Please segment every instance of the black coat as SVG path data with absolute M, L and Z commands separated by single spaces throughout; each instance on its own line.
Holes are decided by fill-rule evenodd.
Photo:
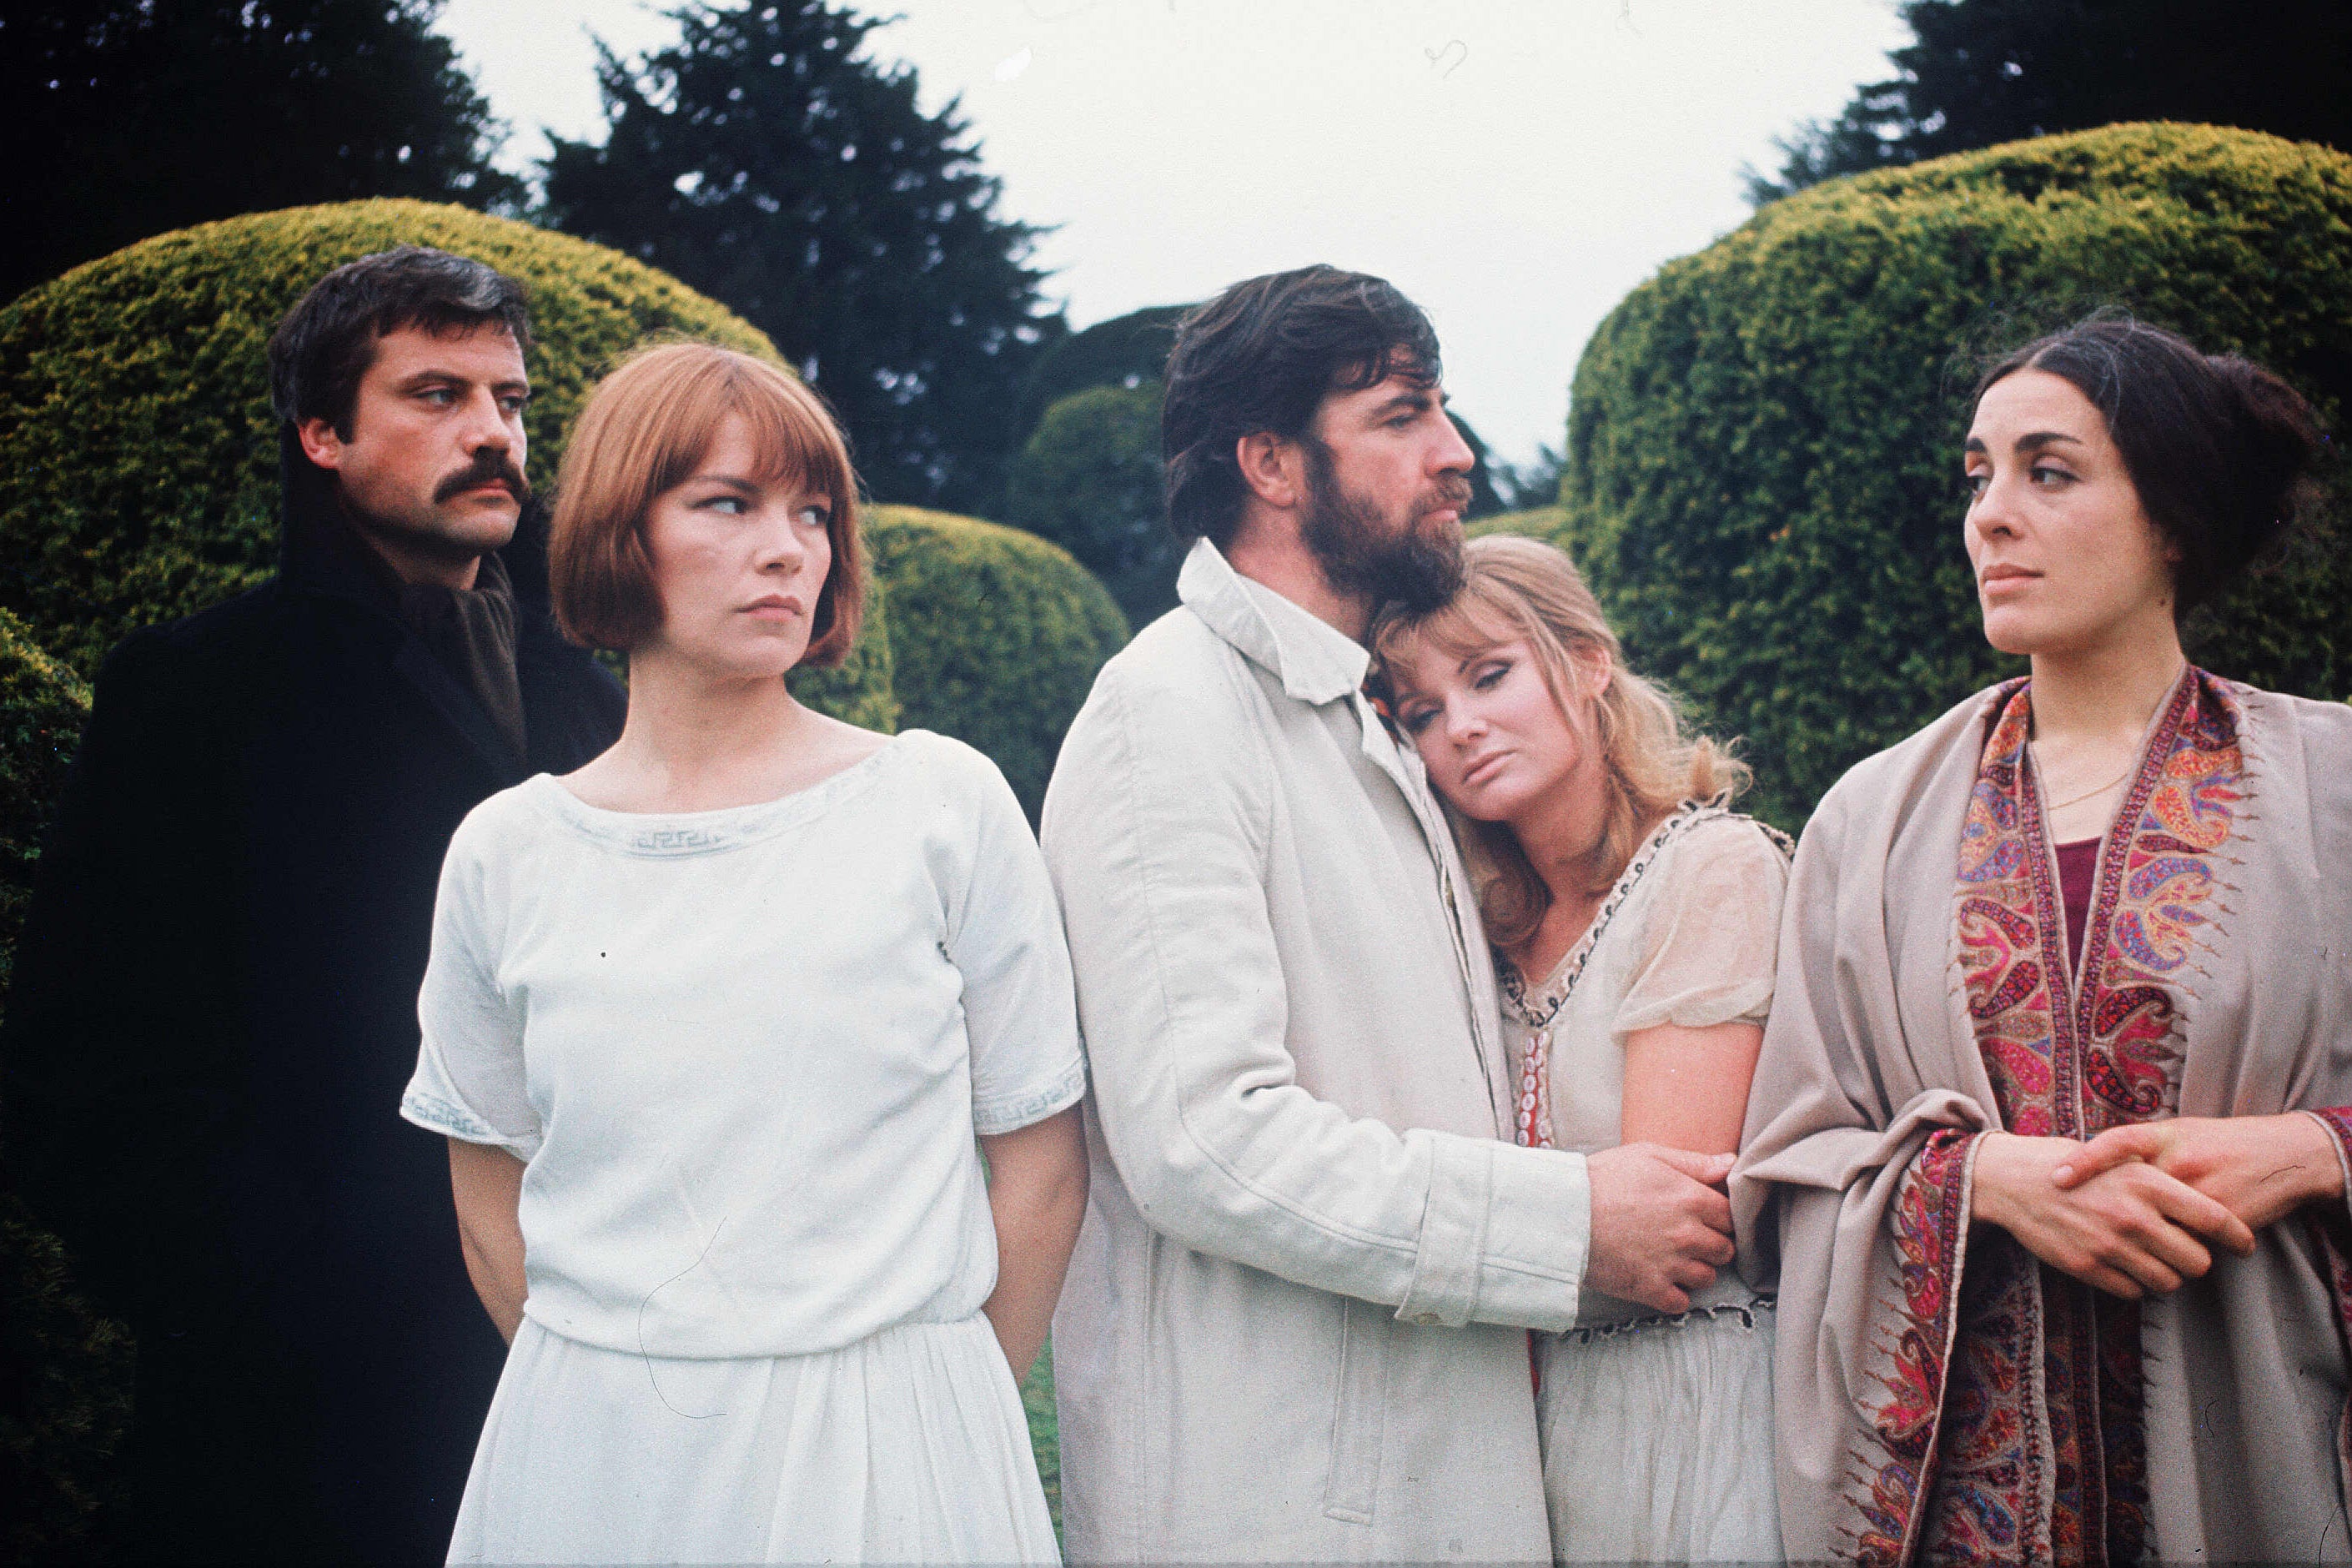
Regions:
M 139 1342 L 133 1427 L 124 1459 L 131 1546 L 141 1556 L 440 1561 L 504 1350 L 468 1282 L 458 1249 L 445 1141 L 399 1121 L 396 1107 L 417 1055 L 415 998 L 426 960 L 437 877 L 449 837 L 475 803 L 533 773 L 571 771 L 616 739 L 625 702 L 616 680 L 553 630 L 535 518 L 501 555 L 517 594 L 517 660 L 530 755 L 518 761 L 471 690 L 410 632 L 337 516 L 322 475 L 290 448 L 282 571 L 261 587 L 189 619 L 131 636 L 108 658 L 37 880 L 1 1040 L 10 1173 L 29 1206 L 61 1237 L 87 1292 L 131 1324 Z

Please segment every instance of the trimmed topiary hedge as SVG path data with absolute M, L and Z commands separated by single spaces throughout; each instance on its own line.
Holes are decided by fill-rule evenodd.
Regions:
M 1707 250 L 1669 264 L 1614 309 L 1588 344 L 1572 387 L 1561 542 L 1590 576 L 1636 666 L 1682 691 L 1712 733 L 1746 735 L 1761 812 L 1793 828 L 1843 769 L 2013 667 L 1985 645 L 1962 546 L 1958 458 L 1979 356 L 2110 303 L 2181 332 L 2208 352 L 2237 350 L 2273 366 L 2316 401 L 2339 432 L 2352 398 L 2352 156 L 2253 133 L 2181 125 L 2129 125 L 2016 144 L 1825 184 L 1772 205 Z M 2335 698 L 2352 689 L 2352 568 L 2340 472 L 2328 513 L 2291 554 L 2189 625 L 2190 655 L 2222 674 L 2294 692 Z
M 887 733 L 894 732 L 899 724 L 899 702 L 896 694 L 887 591 L 877 574 L 869 573 L 865 609 L 857 640 L 848 658 L 838 668 L 791 673 L 787 682 L 799 701 L 852 723 Z
M 894 670 L 902 726 L 950 733 L 994 759 L 1034 820 L 1060 742 L 1102 663 L 1127 640 L 1128 626 L 1108 593 L 1064 550 L 1022 531 L 964 517 L 901 506 L 877 506 L 867 511 L 867 542 L 889 599 Z
M 1176 579 L 1185 548 L 1166 523 L 1160 449 L 1161 384 L 1155 379 L 1133 387 L 1113 384 L 1096 385 L 1059 398 L 1049 406 L 1008 472 L 1006 515 L 1013 523 L 1066 549 L 1103 583 L 1131 626 L 1141 626 L 1176 605 Z
M 1492 514 L 1478 518 L 1465 525 L 1465 533 L 1471 537 L 1482 537 L 1489 534 L 1507 533 L 1534 538 L 1555 544 L 1561 544 L 1567 515 L 1563 507 L 1549 506 Z
M 0 1555 L 14 1563 L 86 1554 L 105 1545 L 95 1532 L 111 1452 L 128 1417 L 131 1353 L 128 1335 L 120 1326 L 93 1314 L 71 1289 L 58 1244 L 30 1222 L 12 1195 L 0 1195 L 0 1362 L 13 1370 L 0 1384 L 0 1494 L 11 1501 L 0 1529 Z M 4 994 L 14 942 L 21 926 L 42 837 L 89 702 L 89 689 L 73 671 L 38 648 L 18 618 L 0 610 L 0 994 Z
M 1135 387 L 1162 380 L 1177 322 L 1193 305 L 1169 305 L 1142 308 L 1066 336 L 1039 355 L 1024 382 L 1016 409 L 1015 426 L 1025 435 L 1034 431 L 1049 405 L 1075 393 L 1095 386 Z
M 19 617 L 0 609 L 0 994 L 4 994 L 9 973 L 9 953 L 21 925 L 42 837 L 89 707 L 90 691 L 79 675 L 42 649 Z

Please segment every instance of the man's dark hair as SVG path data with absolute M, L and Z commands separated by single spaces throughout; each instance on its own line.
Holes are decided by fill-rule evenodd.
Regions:
M 1247 494 L 1237 466 L 1236 445 L 1243 437 L 1264 431 L 1295 441 L 1309 435 L 1316 412 L 1327 395 L 1367 388 L 1393 374 L 1427 388 L 1440 379 L 1437 336 L 1424 313 L 1391 284 L 1377 278 L 1319 265 L 1238 282 L 1181 319 L 1167 365 L 1162 426 L 1170 525 L 1181 538 L 1206 537 L 1222 548 L 1229 543 Z
M 2022 369 L 2041 370 L 2066 380 L 2101 412 L 2147 518 L 2180 554 L 2172 573 L 2177 614 L 2210 602 L 2282 538 L 2315 492 L 2310 473 L 2322 450 L 2315 415 L 2303 397 L 2273 372 L 2236 354 L 2209 355 L 2172 332 L 2117 314 L 2101 313 L 2015 350 L 1987 371 L 1976 388 L 1979 401 L 1992 384 Z
M 494 324 L 505 330 L 524 353 L 530 347 L 525 285 L 478 261 L 436 248 L 403 246 L 346 263 L 322 277 L 277 325 L 268 344 L 272 408 L 281 419 L 294 423 L 322 417 L 331 421 L 340 437 L 349 441 L 359 383 L 373 362 L 380 337 L 412 325 L 434 333 L 462 332 Z

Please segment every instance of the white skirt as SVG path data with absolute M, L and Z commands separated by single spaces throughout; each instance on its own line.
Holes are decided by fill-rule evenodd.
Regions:
M 958 1322 L 898 1324 L 836 1351 L 793 1357 L 702 1360 L 656 1358 L 592 1347 L 551 1332 L 527 1318 L 519 1330 L 488 1414 L 456 1523 L 451 1563 L 1056 1563 L 1060 1561 L 1016 1385 L 986 1318 Z
M 1559 1563 L 1772 1563 L 1782 1561 L 1774 1471 L 1771 1306 L 1762 1303 L 1538 1339 L 1541 1379 L 1538 1415 L 1555 1559 Z

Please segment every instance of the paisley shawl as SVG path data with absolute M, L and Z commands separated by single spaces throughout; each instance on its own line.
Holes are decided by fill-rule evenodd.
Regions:
M 2220 687 L 2201 677 L 2181 680 L 2166 705 L 2102 847 L 2079 970 L 2071 963 L 2053 856 L 2030 760 L 2031 683 L 2018 682 L 1998 711 L 1962 828 L 1955 897 L 1958 932 L 1969 1009 L 2003 1127 L 2023 1135 L 2085 1139 L 2109 1128 L 2172 1113 L 2178 1097 L 2175 985 L 2198 948 L 2219 940 L 2221 857 L 2244 790 L 2234 705 Z M 2138 1561 L 2147 1547 L 2138 1310 L 2036 1262 L 2007 1241 L 1983 1249 L 1964 1290 L 1948 1377 L 1942 1453 L 1934 1475 L 1919 1544 L 1925 1560 L 1958 1562 L 2028 1559 Z
M 1969 1233 L 1969 1180 L 1984 1130 L 2076 1138 L 2152 1118 L 2313 1109 L 2351 1166 L 2352 1016 L 2346 956 L 2352 872 L 2352 714 L 2239 688 L 2190 669 L 2162 705 L 2098 859 L 2080 968 L 2071 963 L 2055 863 L 2029 752 L 2030 686 L 1998 687 L 1853 774 L 1825 799 L 1798 858 L 1779 988 L 1734 1194 L 1748 1277 L 1778 1265 L 1782 1307 L 1779 1394 L 1784 1530 L 1790 1556 L 1895 1563 L 2342 1558 L 2352 1554 L 2343 1502 L 2352 1474 L 2347 1336 L 2352 1330 L 2352 1204 L 2269 1228 L 2254 1258 L 2221 1260 L 2205 1282 L 2144 1305 L 2108 1297 L 2041 1265 L 1997 1228 Z M 2336 1419 L 2300 1438 L 2268 1430 L 2305 1391 L 2252 1386 L 2214 1345 L 2270 1336 L 2271 1361 L 2336 1387 Z M 2249 1482 L 2229 1453 L 2292 1453 L 2278 1477 Z M 2244 742 L 2252 703 L 2288 766 L 2270 768 Z M 2283 963 L 2258 986 L 2248 946 L 2266 962 L 2315 947 L 2319 966 Z M 2264 816 L 2283 805 L 2302 815 L 2282 835 Z M 2210 1445 L 2190 1441 L 2188 1411 L 2200 1411 Z

